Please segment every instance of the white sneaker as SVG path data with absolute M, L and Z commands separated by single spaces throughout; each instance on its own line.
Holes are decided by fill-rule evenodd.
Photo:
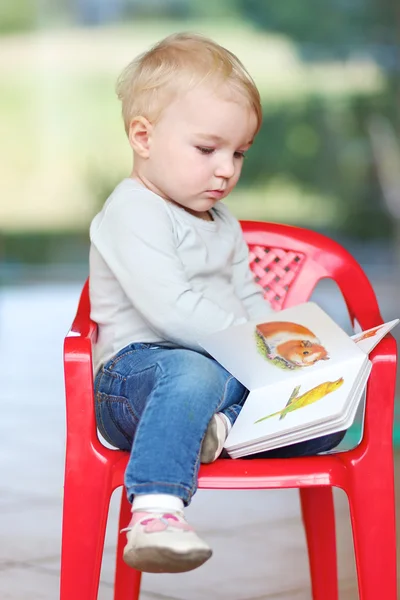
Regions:
M 221 455 L 228 433 L 228 426 L 226 420 L 227 419 L 216 412 L 210 421 L 203 440 L 200 455 L 200 462 L 204 464 L 212 463 Z
M 121 531 L 127 531 L 127 543 L 124 549 L 123 558 L 127 565 L 139 571 L 154 573 L 174 573 L 190 571 L 200 566 L 212 556 L 212 550 L 204 541 L 199 538 L 193 529 L 186 521 L 182 513 L 175 512 L 167 513 L 156 513 L 140 511 L 134 511 L 129 526 Z

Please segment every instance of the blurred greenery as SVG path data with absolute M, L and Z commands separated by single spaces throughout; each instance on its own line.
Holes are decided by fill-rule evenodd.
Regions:
M 34 29 L 37 24 L 37 4 L 31 0 L 3 0 L 0 4 L 0 35 L 1 35 L 30 30 Z
M 380 93 L 360 96 L 354 94 L 340 100 L 321 97 L 309 97 L 303 101 L 268 108 L 265 112 L 262 128 L 249 155 L 241 184 L 262 183 L 278 176 L 302 189 L 304 194 L 320 196 L 330 203 L 334 202 L 339 219 L 332 219 L 330 225 L 331 230 L 339 229 L 343 232 L 359 237 L 385 237 L 392 232 L 392 221 L 379 200 L 381 193 L 375 171 L 368 133 L 368 120 L 376 111 L 389 116 L 394 106 L 387 106 L 388 97 Z
M 346 58 L 356 51 L 373 53 L 386 69 L 392 69 L 396 66 L 393 59 L 398 53 L 398 31 L 400 14 L 398 0 L 315 0 L 286 0 L 280 3 L 266 2 L 262 0 L 233 0 L 237 10 L 261 29 L 271 31 L 278 31 L 290 37 L 301 49 L 305 57 L 311 60 L 326 60 L 327 57 Z
M 370 121 L 377 115 L 384 117 L 396 133 L 399 128 L 399 6 L 392 0 L 326 0 L 323 4 L 315 0 L 286 0 L 280 3 L 251 0 L 192 1 L 186 0 L 2 0 L 0 11 L 0 152 L 2 197 L 9 199 L 0 209 L 0 217 L 7 248 L 16 253 L 16 240 L 29 231 L 53 241 L 53 231 L 86 232 L 90 219 L 119 180 L 127 174 L 131 161 L 114 92 L 115 78 L 127 61 L 165 35 L 180 30 L 196 30 L 212 37 L 238 54 L 254 77 L 262 95 L 264 114 L 263 126 L 247 158 L 240 184 L 228 201 L 238 217 L 282 221 L 365 239 L 392 238 L 396 224 L 385 205 L 382 184 L 371 144 Z M 54 253 L 54 241 L 49 242 L 50 251 L 40 250 L 42 243 L 27 237 L 30 257 Z
M 384 117 L 398 136 L 400 125 L 399 110 L 400 88 L 400 6 L 398 0 L 327 0 L 323 2 L 316 0 L 286 0 L 277 4 L 260 0 L 235 0 L 236 7 L 259 29 L 284 33 L 294 42 L 302 59 L 310 63 L 319 63 L 334 60 L 346 61 L 356 56 L 373 58 L 383 74 L 383 84 L 380 92 L 360 96 L 355 92 L 344 101 L 340 100 L 310 98 L 306 105 L 298 106 L 295 97 L 271 117 L 267 114 L 264 125 L 269 137 L 261 136 L 257 141 L 258 158 L 263 147 L 268 155 L 266 168 L 263 175 L 281 170 L 295 178 L 300 185 L 323 194 L 330 193 L 336 198 L 337 211 L 348 217 L 341 220 L 342 229 L 356 236 L 375 237 L 390 235 L 394 229 L 391 217 L 377 200 L 382 196 L 377 170 L 371 147 L 370 123 L 377 114 Z M 257 159 L 253 164 L 253 175 L 257 168 Z M 267 143 L 274 133 L 273 144 Z M 274 143 L 278 139 L 282 142 L 277 147 Z

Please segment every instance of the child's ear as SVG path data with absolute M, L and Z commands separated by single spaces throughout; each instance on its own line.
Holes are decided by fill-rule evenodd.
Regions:
M 150 147 L 150 140 L 153 126 L 144 116 L 138 116 L 131 121 L 129 131 L 129 142 L 134 152 L 143 158 L 148 158 Z

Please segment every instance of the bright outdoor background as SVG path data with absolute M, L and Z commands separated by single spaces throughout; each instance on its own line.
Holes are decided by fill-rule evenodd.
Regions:
M 180 29 L 205 33 L 237 53 L 254 77 L 262 95 L 265 116 L 263 128 L 247 159 L 241 184 L 229 202 L 237 216 L 295 223 L 343 237 L 391 245 L 395 237 L 396 218 L 400 218 L 400 171 L 398 139 L 400 86 L 398 32 L 400 22 L 395 0 L 326 0 L 287 0 L 278 3 L 257 0 L 67 0 L 2 0 L 0 11 L 0 181 L 1 191 L 0 224 L 6 261 L 67 262 L 86 258 L 76 238 L 84 245 L 88 223 L 115 184 L 130 168 L 130 155 L 120 116 L 120 107 L 114 91 L 116 77 L 129 60 L 162 37 Z M 70 249 L 68 236 L 76 240 Z
M 188 30 L 207 34 L 240 56 L 261 90 L 265 121 L 254 146 L 248 154 L 241 182 L 228 202 L 237 217 L 285 222 L 324 232 L 344 244 L 361 262 L 376 287 L 385 320 L 398 316 L 400 237 L 400 150 L 398 134 L 400 123 L 400 56 L 399 47 L 400 13 L 396 0 L 286 0 L 278 2 L 251 0 L 2 0 L 0 6 L 0 251 L 0 283 L 4 292 L 17 284 L 28 296 L 32 285 L 74 285 L 77 293 L 87 274 L 88 224 L 117 182 L 129 173 L 131 157 L 114 88 L 119 71 L 137 54 L 173 31 Z
M 346 246 L 364 267 L 375 288 L 384 320 L 400 317 L 400 0 L 0 0 L 0 473 L 0 599 L 5 600 L 55 600 L 58 586 L 65 443 L 65 406 L 62 353 L 63 339 L 73 319 L 82 285 L 88 274 L 88 225 L 116 183 L 130 172 L 130 154 L 114 89 L 118 73 L 135 56 L 166 35 L 186 29 L 209 35 L 238 55 L 255 78 L 262 95 L 265 123 L 246 160 L 242 179 L 229 204 L 237 217 L 290 223 L 323 232 Z M 250 491 L 231 493 L 228 501 L 216 491 L 200 491 L 192 509 L 193 523 L 216 540 L 216 559 L 197 576 L 145 577 L 145 598 L 178 598 L 230 597 L 270 598 L 310 598 L 298 502 L 289 491 L 271 491 L 266 499 Z M 111 512 L 99 599 L 110 599 L 117 524 L 116 502 Z M 339 290 L 324 281 L 314 297 L 341 325 L 349 327 Z M 353 564 L 342 548 L 352 546 L 339 525 L 339 569 L 342 592 L 354 585 Z M 343 441 L 344 449 L 358 442 L 362 423 L 361 414 Z M 393 439 L 400 448 L 400 410 Z M 400 325 L 393 333 L 400 340 Z M 214 517 L 210 521 L 210 498 Z
M 260 88 L 264 110 L 263 127 L 246 160 L 240 184 L 228 203 L 239 218 L 285 222 L 318 230 L 344 244 L 362 264 L 375 287 L 384 320 L 399 317 L 400 277 L 400 5 L 399 0 L 0 0 L 0 421 L 0 596 L 2 600 L 52 600 L 58 596 L 58 585 L 65 446 L 65 406 L 62 353 L 63 339 L 73 319 L 82 285 L 88 274 L 88 225 L 116 183 L 130 172 L 130 154 L 114 89 L 118 73 L 134 57 L 161 38 L 176 31 L 189 30 L 209 35 L 239 55 Z M 209 589 L 237 597 L 297 598 L 310 596 L 297 500 L 290 492 L 270 492 L 267 500 L 251 491 L 232 493 L 228 502 L 216 492 L 200 491 L 192 510 L 193 521 L 212 533 L 219 509 L 222 516 L 215 529 L 216 560 L 196 577 L 168 579 L 145 577 L 145 597 L 203 598 Z M 118 496 L 113 498 L 99 599 L 111 599 Z M 340 324 L 348 328 L 345 306 L 336 287 L 324 282 L 313 297 Z M 342 589 L 352 586 L 350 559 L 341 550 L 339 563 Z M 362 427 L 361 413 L 343 441 L 342 449 L 358 443 Z M 400 410 L 393 439 L 400 448 Z M 275 553 L 271 562 L 263 551 L 265 539 Z M 344 548 L 343 526 L 338 529 L 339 548 Z M 277 522 L 284 518 L 290 529 L 277 529 Z M 239 575 L 227 586 L 226 573 Z M 259 570 L 258 554 L 267 566 Z M 214 520 L 208 519 L 211 498 Z M 400 325 L 393 333 L 400 340 Z

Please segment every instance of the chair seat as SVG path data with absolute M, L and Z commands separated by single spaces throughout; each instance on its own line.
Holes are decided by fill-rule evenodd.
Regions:
M 359 449 L 347 452 L 315 457 L 276 459 L 221 459 L 211 464 L 201 466 L 199 473 L 199 488 L 208 489 L 258 489 L 295 488 L 315 485 L 342 487 L 341 482 L 345 476 L 346 465 L 353 460 L 357 460 Z M 123 484 L 123 477 L 129 455 L 126 451 L 108 450 L 104 455 L 113 471 L 113 479 L 115 483 L 115 488 Z

